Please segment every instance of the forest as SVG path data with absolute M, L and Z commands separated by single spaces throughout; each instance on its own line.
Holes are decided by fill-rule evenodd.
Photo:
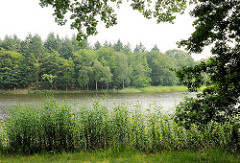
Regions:
M 164 22 L 173 23 L 177 16 L 190 8 L 189 15 L 195 18 L 193 23 L 194 31 L 187 39 L 181 40 L 177 43 L 180 47 L 184 47 L 187 51 L 171 50 L 162 53 L 156 45 L 149 52 L 141 42 L 132 49 L 130 44 L 124 45 L 119 39 L 116 43 L 98 42 L 91 46 L 86 39 L 98 33 L 97 27 L 98 23 L 103 22 L 107 28 L 117 24 L 117 16 L 112 5 L 118 7 L 124 2 L 120 0 L 87 0 L 83 1 L 75 0 L 39 0 L 41 7 L 52 7 L 55 20 L 59 25 L 64 25 L 67 20 L 66 16 L 70 13 L 71 29 L 77 30 L 77 36 L 62 38 L 51 32 L 45 41 L 38 35 L 28 35 L 25 40 L 21 40 L 16 36 L 6 36 L 0 43 L 0 89 L 30 88 L 41 89 L 88 89 L 92 90 L 105 89 L 121 89 L 128 86 L 141 87 L 152 85 L 159 85 L 164 86 L 185 84 L 192 93 L 205 84 L 205 88 L 194 97 L 187 97 L 177 105 L 173 115 L 162 112 L 160 106 L 149 105 L 144 111 L 140 105 L 135 105 L 135 109 L 124 104 L 118 104 L 110 110 L 97 99 L 91 106 L 81 106 L 74 112 L 72 105 L 66 102 L 61 103 L 51 98 L 34 108 L 30 106 L 19 105 L 12 109 L 6 119 L 0 118 L 0 151 L 2 162 L 13 162 L 12 158 L 17 161 L 31 162 L 44 157 L 40 162 L 59 162 L 79 161 L 82 157 L 75 155 L 82 152 L 96 156 L 95 160 L 89 157 L 83 161 L 87 162 L 239 162 L 240 158 L 240 79 L 240 30 L 239 26 L 240 14 L 240 0 L 170 0 L 148 1 L 129 0 L 130 5 L 133 10 L 138 10 L 146 19 L 155 19 L 157 23 Z M 196 63 L 187 53 L 200 53 L 208 46 L 211 46 L 211 57 L 207 60 Z M 132 153 L 138 151 L 140 156 L 133 161 Z M 144 161 L 148 157 L 152 157 L 151 161 Z M 130 156 L 131 160 L 125 160 L 126 156 Z M 113 156 L 118 158 L 112 161 Z M 105 155 L 99 155 L 100 151 Z M 65 158 L 62 161 L 58 158 Z M 182 151 L 187 153 L 182 155 Z
M 179 69 L 184 66 L 193 66 L 197 64 L 188 53 L 181 50 L 169 50 L 162 54 L 156 44 L 149 52 L 141 42 L 132 49 L 130 44 L 124 45 L 120 39 L 114 43 L 107 42 L 101 43 L 98 41 L 92 46 L 84 39 L 80 46 L 74 34 L 72 37 L 61 38 L 56 34 L 50 32 L 45 41 L 38 35 L 29 34 L 23 41 L 17 35 L 9 36 L 6 35 L 4 39 L 0 41 L 0 89 L 14 89 L 21 88 L 66 90 L 73 89 L 93 90 L 104 89 L 121 89 L 130 86 L 138 87 L 155 86 L 169 86 L 181 84 L 172 69 Z

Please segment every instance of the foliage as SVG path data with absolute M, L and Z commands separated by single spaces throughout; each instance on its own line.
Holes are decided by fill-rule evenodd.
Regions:
M 180 104 L 177 115 L 179 116 L 177 120 L 189 127 L 189 123 L 201 123 L 205 124 L 211 121 L 224 122 L 224 121 L 235 122 L 239 121 L 240 109 L 238 104 L 239 102 L 240 89 L 239 78 L 240 75 L 239 66 L 240 61 L 239 56 L 239 39 L 240 35 L 239 28 L 236 21 L 239 20 L 239 10 L 240 2 L 236 0 L 228 1 L 219 0 L 221 1 L 209 0 L 211 1 L 197 1 L 195 8 L 189 13 L 196 18 L 193 26 L 195 26 L 195 30 L 187 40 L 183 40 L 178 44 L 185 47 L 190 52 L 199 53 L 203 51 L 204 47 L 212 44 L 212 51 L 211 49 L 212 56 L 209 60 L 203 61 L 199 64 L 192 67 L 185 67 L 178 71 L 177 70 L 177 75 L 184 84 L 187 85 L 190 91 L 196 91 L 199 87 L 205 83 L 209 85 L 202 93 L 198 95 L 199 99 L 186 99 L 184 104 Z M 207 82 L 202 76 L 207 76 Z
M 1 49 L 0 52 L 0 87 L 5 88 L 17 87 L 21 87 L 25 86 L 26 82 L 27 81 L 23 78 L 26 76 L 24 68 L 24 66 L 26 66 L 23 62 L 24 58 L 21 54 L 13 51 L 7 51 L 3 49 Z
M 54 10 L 55 21 L 60 25 L 64 25 L 67 20 L 65 17 L 67 12 L 71 13 L 70 19 L 72 19 L 71 28 L 78 30 L 77 39 L 81 41 L 87 38 L 88 36 L 97 34 L 97 26 L 99 21 L 103 21 L 108 29 L 109 27 L 117 24 L 117 16 L 114 11 L 113 4 L 119 8 L 123 0 L 111 1 L 106 0 L 92 1 L 80 1 L 60 0 L 56 1 L 52 0 L 40 0 L 40 5 L 43 7 L 51 6 Z M 173 23 L 173 21 L 178 13 L 182 14 L 186 8 L 187 2 L 186 0 L 173 0 L 171 1 L 167 0 L 163 0 L 154 2 L 147 0 L 148 1 L 130 0 L 130 5 L 134 10 L 138 10 L 145 17 L 149 19 L 155 17 L 158 23 L 163 22 L 169 22 Z
M 142 87 L 153 85 L 155 86 L 160 85 L 164 86 L 179 85 L 179 82 L 170 68 L 178 68 L 184 65 L 194 65 L 193 59 L 184 52 L 179 50 L 173 50 L 164 54 L 155 50 L 148 53 L 141 42 L 139 46 L 141 50 L 139 52 L 133 53 L 129 44 L 125 45 L 119 40 L 111 46 L 107 43 L 103 47 L 99 41 L 94 46 L 92 50 L 85 39 L 85 46 L 77 46 L 76 38 L 74 35 L 71 39 L 67 37 L 61 38 L 53 33 L 50 33 L 45 41 L 42 41 L 41 36 L 28 34 L 25 40 L 17 39 L 17 36 L 12 37 L 18 40 L 21 49 L 15 51 L 13 45 L 11 43 L 8 47 L 3 44 L 5 47 L 14 51 L 8 51 L 4 49 L 1 49 L 0 60 L 1 58 L 0 77 L 0 86 L 2 89 L 13 88 L 20 88 L 33 87 L 36 89 L 66 89 L 85 89 L 89 90 L 98 89 L 119 88 L 121 89 L 129 86 Z M 45 80 L 48 78 L 43 78 L 44 74 L 51 75 L 55 78 L 51 80 Z M 11 37 L 7 37 L 1 42 L 7 42 Z
M 51 90 L 53 86 L 54 78 L 58 77 L 56 76 L 54 76 L 51 74 L 44 74 L 43 73 L 42 78 L 44 81 L 46 79 L 49 83 L 51 86 Z

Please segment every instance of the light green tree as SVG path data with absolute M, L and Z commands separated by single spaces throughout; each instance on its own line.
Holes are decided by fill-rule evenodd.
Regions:
M 106 88 L 108 89 L 109 88 L 109 84 L 112 80 L 112 76 L 113 76 L 109 67 L 108 66 L 104 66 L 101 73 L 102 75 L 101 80 L 100 78 L 100 82 L 103 82 L 101 83 L 106 84 Z
M 82 67 L 79 71 L 79 72 L 78 76 L 77 81 L 80 87 L 85 87 L 86 85 L 88 91 L 89 89 L 89 83 L 91 79 L 92 76 L 92 72 L 93 70 L 91 66 L 82 66 Z
M 53 86 L 54 80 L 57 76 L 56 75 L 48 74 L 43 74 L 42 77 L 43 80 L 47 80 L 50 85 L 51 85 L 50 90 L 52 90 L 52 89 L 54 85 Z
M 23 63 L 24 57 L 19 53 L 12 51 L 7 51 L 3 49 L 0 49 L 0 87 L 7 88 L 13 88 L 25 86 L 27 84 L 26 81 L 26 77 L 24 71 L 24 67 L 22 66 L 26 66 Z
M 111 81 L 112 74 L 111 73 L 110 68 L 106 66 L 104 67 L 101 62 L 100 62 L 96 60 L 93 63 L 93 69 L 92 73 L 93 71 L 92 75 L 94 76 L 92 76 L 95 82 L 95 89 L 98 90 L 98 84 L 99 82 L 106 83 L 108 88 L 108 85 Z
M 96 61 L 93 62 L 93 71 L 92 75 L 94 76 L 92 76 L 95 82 L 95 89 L 98 90 L 98 82 L 101 80 L 102 76 L 103 66 L 100 62 L 96 60 Z
M 128 59 L 126 55 L 122 53 L 118 53 L 116 57 L 117 65 L 117 75 L 118 79 L 120 79 L 122 83 L 122 88 L 124 89 L 125 87 L 126 82 L 128 84 L 130 83 L 130 79 L 132 72 L 132 68 L 128 63 Z
M 77 79 L 77 83 L 80 87 L 87 86 L 87 89 L 89 89 L 89 83 L 94 82 L 93 75 L 92 76 L 93 67 L 92 69 L 95 59 L 96 61 L 97 56 L 95 51 L 93 50 L 81 49 L 78 51 L 74 52 L 73 59 L 73 61 L 75 65 L 75 78 Z

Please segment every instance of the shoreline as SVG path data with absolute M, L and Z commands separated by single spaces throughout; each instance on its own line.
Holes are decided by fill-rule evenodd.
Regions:
M 187 87 L 183 86 L 150 86 L 148 87 L 142 88 L 128 87 L 120 90 L 116 89 L 100 90 L 45 90 L 47 89 L 39 90 L 22 89 L 12 90 L 0 90 L 0 94 L 50 94 L 67 93 L 114 93 L 121 93 L 125 94 L 130 93 L 128 94 L 146 93 L 158 93 L 177 92 L 186 92 L 188 91 Z M 202 88 L 198 89 L 201 90 L 202 90 Z
M 0 94 L 49 94 L 68 93 L 101 93 L 109 93 L 113 94 L 115 93 L 124 94 L 128 94 L 147 93 L 158 93 L 177 92 L 188 92 L 188 91 L 187 87 L 183 86 L 151 86 L 143 88 L 128 87 L 120 90 L 116 89 L 100 90 L 45 90 L 47 89 L 39 90 L 20 89 L 14 90 L 0 90 Z M 200 91 L 204 89 L 204 87 L 202 87 L 198 90 Z

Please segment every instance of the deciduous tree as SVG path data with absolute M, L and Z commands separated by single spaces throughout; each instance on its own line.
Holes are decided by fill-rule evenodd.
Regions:
M 240 12 L 239 13 L 240 5 L 240 0 L 196 0 L 195 8 L 190 13 L 195 19 L 194 24 L 195 30 L 187 40 L 183 40 L 178 44 L 186 47 L 189 52 L 200 53 L 207 46 L 211 44 L 213 47 L 211 51 L 213 56 L 207 61 L 203 61 L 199 64 L 193 67 L 185 67 L 176 73 L 181 80 L 181 81 L 188 86 L 190 91 L 196 91 L 203 83 L 203 78 L 202 76 L 205 72 L 209 77 L 209 85 L 202 93 L 198 95 L 199 99 L 186 99 L 178 108 L 177 116 L 176 120 L 187 126 L 192 123 L 206 124 L 210 121 L 224 122 L 223 121 L 239 122 L 240 109 L 238 104 L 240 93 L 240 79 L 239 81 L 240 73 L 240 57 L 239 53 L 240 47 L 240 32 L 239 28 Z
M 104 22 L 107 28 L 116 24 L 117 24 L 117 16 L 113 8 L 114 2 L 119 8 L 123 1 L 121 0 L 113 1 L 107 0 L 89 1 L 91 0 L 81 1 L 73 0 L 75 1 L 65 0 L 40 0 L 40 5 L 43 7 L 52 6 L 54 10 L 54 14 L 56 22 L 60 25 L 64 25 L 67 20 L 65 17 L 67 12 L 70 12 L 70 18 L 72 21 L 71 28 L 76 29 L 78 32 L 77 36 L 78 40 L 82 40 L 87 38 L 88 36 L 97 34 L 97 26 L 100 21 Z M 164 22 L 172 22 L 176 18 L 176 14 L 183 13 L 187 5 L 187 0 L 163 0 L 153 1 L 145 0 L 141 1 L 137 0 L 131 0 L 129 4 L 133 9 L 138 11 L 144 15 L 147 19 L 154 18 L 156 19 L 157 23 Z

